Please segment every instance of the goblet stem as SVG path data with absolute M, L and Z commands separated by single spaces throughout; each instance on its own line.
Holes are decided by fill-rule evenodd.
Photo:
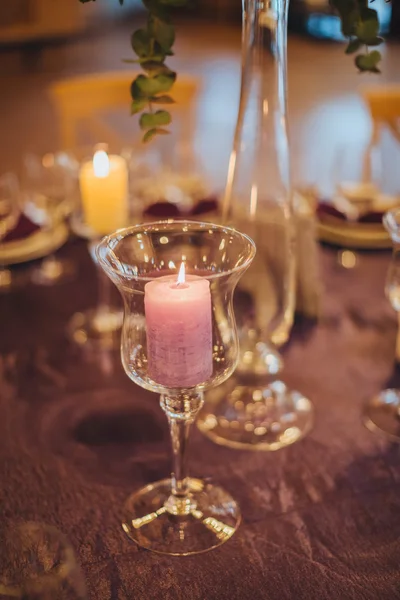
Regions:
M 165 505 L 166 509 L 172 514 L 179 515 L 187 515 L 195 509 L 195 504 L 189 491 L 187 472 L 187 448 L 190 428 L 203 404 L 203 394 L 199 393 L 187 394 L 182 393 L 176 396 L 161 395 L 160 404 L 167 416 L 169 424 L 171 436 L 173 459 L 173 468 L 171 476 L 171 495 L 168 499 Z

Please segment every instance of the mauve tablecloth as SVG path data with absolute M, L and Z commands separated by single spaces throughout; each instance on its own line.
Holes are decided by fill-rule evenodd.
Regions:
M 207 554 L 178 559 L 155 555 L 137 548 L 124 536 L 118 519 L 125 496 L 142 485 L 167 475 L 170 466 L 168 429 L 156 397 L 136 387 L 123 372 L 117 356 L 84 354 L 66 340 L 65 326 L 73 313 L 94 303 L 96 294 L 94 270 L 83 243 L 75 242 L 62 249 L 79 267 L 79 277 L 70 284 L 44 288 L 29 286 L 0 298 L 1 329 L 0 342 L 0 448 L 1 514 L 4 523 L 23 518 L 54 524 L 69 537 L 87 579 L 90 596 L 92 600 L 303 600 L 380 600 L 400 598 L 400 447 L 364 429 L 360 418 L 363 402 L 384 386 L 392 371 L 396 333 L 396 317 L 384 296 L 384 281 L 390 256 L 388 252 L 360 254 L 357 268 L 349 271 L 336 266 L 336 251 L 321 248 L 321 271 L 325 285 L 322 322 L 314 328 L 298 323 L 286 352 L 285 380 L 311 398 L 316 406 L 315 430 L 303 441 L 276 453 L 250 453 L 233 451 L 215 446 L 194 429 L 190 452 L 191 474 L 215 477 L 240 501 L 244 521 L 232 541 Z

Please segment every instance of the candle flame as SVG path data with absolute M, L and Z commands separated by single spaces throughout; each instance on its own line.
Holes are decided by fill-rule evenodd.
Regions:
M 184 284 L 185 282 L 185 264 L 186 263 L 182 262 L 180 267 L 177 279 L 177 285 Z
M 110 163 L 109 158 L 106 152 L 102 150 L 98 150 L 100 151 L 96 151 L 93 157 L 93 167 L 95 176 L 100 178 L 104 178 L 109 175 L 110 167 Z

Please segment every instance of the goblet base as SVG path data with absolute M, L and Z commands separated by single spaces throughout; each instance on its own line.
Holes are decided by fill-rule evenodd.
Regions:
M 275 451 L 294 443 L 304 437 L 312 428 L 314 420 L 314 409 L 310 400 L 297 391 L 289 390 L 282 381 L 276 381 L 266 386 L 250 384 L 245 385 L 242 379 L 241 384 L 235 379 L 207 394 L 205 404 L 197 419 L 197 423 L 200 430 L 215 443 L 232 448 L 257 451 Z
M 391 441 L 400 442 L 400 390 L 394 389 L 386 389 L 372 398 L 365 406 L 363 417 L 363 422 L 368 429 L 373 432 L 379 432 L 386 435 Z
M 75 273 L 74 265 L 71 261 L 62 259 L 54 258 L 51 257 L 44 260 L 39 267 L 36 268 L 32 273 L 32 282 L 37 285 L 48 286 L 60 284 L 70 281 L 73 277 Z
M 148 485 L 129 497 L 125 507 L 126 519 L 122 525 L 123 529 L 130 539 L 140 546 L 158 553 L 180 556 L 202 553 L 212 549 L 228 541 L 238 528 L 241 519 L 240 510 L 234 499 L 222 488 L 207 481 L 191 478 L 187 478 L 189 494 L 185 499 L 178 500 L 172 495 L 171 480 L 167 479 Z
M 71 340 L 80 345 L 90 345 L 110 349 L 119 347 L 120 343 L 120 336 L 123 319 L 123 311 L 120 309 L 107 308 L 101 309 L 91 309 L 87 311 L 76 313 L 69 322 L 68 329 L 68 334 Z

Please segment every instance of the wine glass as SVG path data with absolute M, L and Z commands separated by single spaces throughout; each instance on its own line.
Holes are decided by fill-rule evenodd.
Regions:
M 75 558 L 73 550 L 65 536 L 54 527 L 45 524 L 34 522 L 20 522 L 8 526 L 6 530 L 1 531 L 0 578 L 0 598 L 18 598 L 22 600 L 86 600 L 87 596 L 85 580 Z
M 400 441 L 400 390 L 395 388 L 390 388 L 382 391 L 371 399 L 366 405 L 364 410 L 363 419 L 366 427 L 372 431 L 379 431 L 383 433 L 393 441 Z M 388 271 L 385 289 L 386 295 L 395 311 L 400 315 L 400 210 L 396 209 L 385 213 L 383 219 L 383 223 L 391 237 L 393 244 L 393 251 L 391 263 Z
M 173 469 L 171 478 L 153 483 L 133 494 L 126 503 L 123 527 L 128 536 L 140 546 L 165 554 L 186 555 L 207 551 L 227 541 L 234 533 L 240 523 L 240 510 L 234 499 L 218 485 L 188 476 L 186 470 L 186 451 L 190 427 L 202 405 L 204 391 L 223 382 L 232 374 L 238 359 L 238 342 L 232 303 L 233 291 L 240 277 L 250 264 L 255 254 L 255 246 L 251 239 L 235 230 L 207 223 L 184 221 L 169 221 L 142 225 L 118 231 L 101 242 L 97 249 L 98 262 L 118 288 L 123 298 L 125 307 L 121 347 L 122 362 L 127 375 L 138 385 L 161 395 L 161 407 L 167 415 L 172 439 Z
M 0 177 L 0 243 L 6 236 L 17 224 L 21 213 L 20 206 L 20 197 L 18 179 L 13 173 L 6 173 Z M 0 291 L 7 291 L 12 284 L 12 278 L 11 271 L 3 265 L 0 264 Z
M 65 152 L 49 153 L 40 158 L 34 155 L 26 155 L 24 161 L 24 211 L 31 220 L 42 227 L 47 234 L 51 235 L 55 228 L 63 222 L 73 209 L 77 186 L 78 164 L 73 156 Z M 42 261 L 40 266 L 34 270 L 32 277 L 35 284 L 42 285 L 51 285 L 63 282 L 70 278 L 74 271 L 72 263 L 67 260 L 58 258 L 52 253 Z

